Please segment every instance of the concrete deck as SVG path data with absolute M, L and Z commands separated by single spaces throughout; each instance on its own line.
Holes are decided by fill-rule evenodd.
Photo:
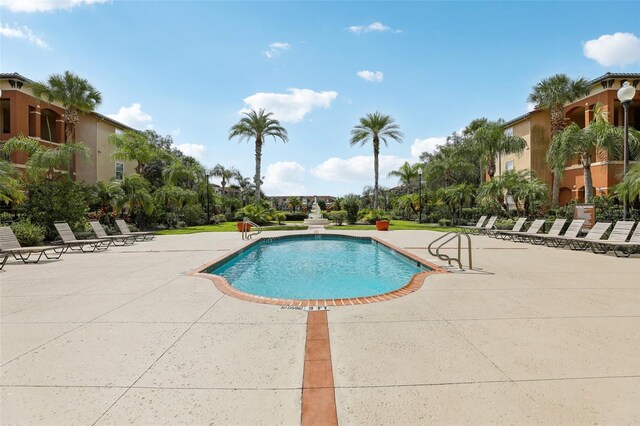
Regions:
M 210 280 L 184 275 L 197 266 L 214 260 L 242 244 L 239 233 L 211 233 L 163 237 L 129 247 L 114 247 L 103 253 L 66 254 L 61 259 L 28 266 L 11 260 L 0 274 L 0 344 L 1 424 L 300 424 L 307 313 L 237 300 L 219 292 Z M 473 236 L 474 271 L 429 276 L 419 291 L 393 301 L 357 306 L 328 308 L 328 327 L 338 421 L 342 424 L 640 424 L 640 260 L 506 242 Z M 426 244 L 440 234 L 423 231 L 343 232 L 375 235 L 428 260 Z

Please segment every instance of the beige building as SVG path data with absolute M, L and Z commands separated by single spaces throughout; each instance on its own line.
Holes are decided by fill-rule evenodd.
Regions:
M 54 148 L 65 142 L 65 127 L 63 119 L 64 106 L 56 102 L 51 103 L 34 97 L 30 87 L 32 80 L 16 73 L 0 73 L 0 128 L 0 143 L 19 135 L 27 136 L 38 141 L 45 147 Z M 72 167 L 73 179 L 91 184 L 100 181 L 108 181 L 121 178 L 134 173 L 135 162 L 115 160 L 111 157 L 113 146 L 107 141 L 110 135 L 134 129 L 98 113 L 81 114 L 80 120 L 76 127 L 76 140 L 85 144 L 90 152 L 90 159 L 75 158 Z M 25 153 L 14 153 L 10 159 L 16 168 L 23 170 L 28 157 Z

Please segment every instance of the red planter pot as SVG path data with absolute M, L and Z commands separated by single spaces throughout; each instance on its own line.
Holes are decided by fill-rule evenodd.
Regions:
M 385 220 L 379 220 L 381 221 L 376 221 L 376 229 L 379 231 L 388 231 L 389 229 L 389 221 Z
M 246 232 L 250 231 L 251 227 L 251 225 L 247 223 L 246 225 L 244 222 L 237 222 L 237 229 L 240 233 L 241 232 L 243 231 L 243 224 L 244 226 L 244 231 L 246 231 Z

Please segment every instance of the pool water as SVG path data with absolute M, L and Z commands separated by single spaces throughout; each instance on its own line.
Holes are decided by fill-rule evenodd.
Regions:
M 414 274 L 428 269 L 425 265 L 420 265 L 397 252 L 368 238 L 355 238 L 317 235 L 292 238 L 262 240 L 247 250 L 206 272 L 223 276 L 235 289 L 256 295 L 275 298 L 296 299 L 329 299 L 371 296 L 395 290 L 406 285 Z

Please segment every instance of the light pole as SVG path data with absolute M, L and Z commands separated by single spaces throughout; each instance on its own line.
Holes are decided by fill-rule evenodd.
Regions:
M 205 173 L 206 184 L 206 188 L 207 208 L 207 224 L 211 223 L 210 222 L 210 214 L 209 187 L 209 177 L 208 173 Z
M 629 160 L 628 156 L 629 146 L 628 112 L 628 109 L 631 102 L 635 95 L 636 89 L 627 82 L 625 82 L 622 87 L 618 90 L 617 95 L 618 98 L 622 104 L 624 109 L 624 142 L 623 151 L 624 149 L 623 158 L 623 180 L 626 178 Z M 626 221 L 628 214 L 628 203 L 627 196 L 623 195 L 623 220 Z
M 422 175 L 423 171 L 422 168 L 418 168 L 419 184 L 419 223 L 423 222 L 422 221 L 422 189 L 421 191 Z

